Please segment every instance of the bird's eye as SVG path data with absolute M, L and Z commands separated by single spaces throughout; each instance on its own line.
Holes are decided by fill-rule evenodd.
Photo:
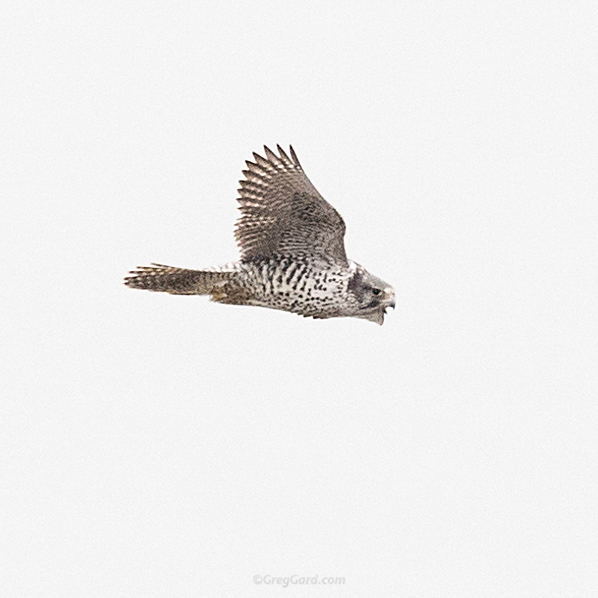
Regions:
M 376 296 L 380 294 L 381 290 L 377 288 L 373 288 L 372 290 L 372 294 Z

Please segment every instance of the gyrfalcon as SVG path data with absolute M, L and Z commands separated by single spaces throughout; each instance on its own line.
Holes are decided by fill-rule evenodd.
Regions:
M 346 257 L 344 245 L 345 224 L 341 216 L 317 191 L 305 174 L 292 147 L 289 156 L 277 145 L 279 156 L 265 146 L 265 158 L 254 153 L 254 162 L 247 161 L 239 189 L 240 217 L 236 224 L 235 236 L 241 252 L 241 260 L 220 267 L 197 270 L 184 269 L 157 264 L 136 268 L 125 280 L 125 284 L 134 288 L 188 295 L 210 295 L 213 301 L 227 304 L 259 306 L 287 311 L 314 318 L 355 317 L 383 324 L 386 307 L 395 307 L 395 293 L 391 286 Z

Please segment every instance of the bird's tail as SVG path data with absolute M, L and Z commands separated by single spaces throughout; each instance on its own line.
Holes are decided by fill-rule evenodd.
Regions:
M 192 270 L 173 267 L 157 264 L 145 267 L 139 267 L 130 273 L 125 279 L 125 284 L 132 288 L 176 294 L 193 295 L 193 294 L 204 295 L 214 294 L 219 287 L 225 286 L 229 281 L 233 282 L 237 274 L 234 269 L 226 270 Z

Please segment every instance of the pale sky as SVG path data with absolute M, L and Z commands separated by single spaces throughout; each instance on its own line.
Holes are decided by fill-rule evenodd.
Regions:
M 590 2 L 198 2 L 5 2 L 0 10 L 0 192 L 3 208 L 0 242 L 3 278 L 0 449 L 0 595 L 8 597 L 264 597 L 283 590 L 285 596 L 530 597 L 590 596 L 598 591 L 597 355 L 598 7 Z M 202 297 L 181 297 L 130 290 L 120 282 L 130 268 L 155 262 L 195 269 L 237 259 L 233 235 L 238 181 L 250 152 L 278 144 L 293 145 L 311 181 L 347 222 L 346 254 L 395 287 L 398 306 L 382 327 L 356 319 L 315 321 L 273 310 L 217 305 Z

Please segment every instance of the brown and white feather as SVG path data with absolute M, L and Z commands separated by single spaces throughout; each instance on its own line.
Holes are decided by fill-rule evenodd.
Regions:
M 316 262 L 322 262 L 343 267 L 348 265 L 344 245 L 345 223 L 340 215 L 320 194 L 306 176 L 292 147 L 290 148 L 291 158 L 281 148 L 277 146 L 279 157 L 265 146 L 266 158 L 254 153 L 254 162 L 247 161 L 247 170 L 242 171 L 246 179 L 240 180 L 239 199 L 241 215 L 236 224 L 235 235 L 244 260 L 276 256 L 303 258 Z

